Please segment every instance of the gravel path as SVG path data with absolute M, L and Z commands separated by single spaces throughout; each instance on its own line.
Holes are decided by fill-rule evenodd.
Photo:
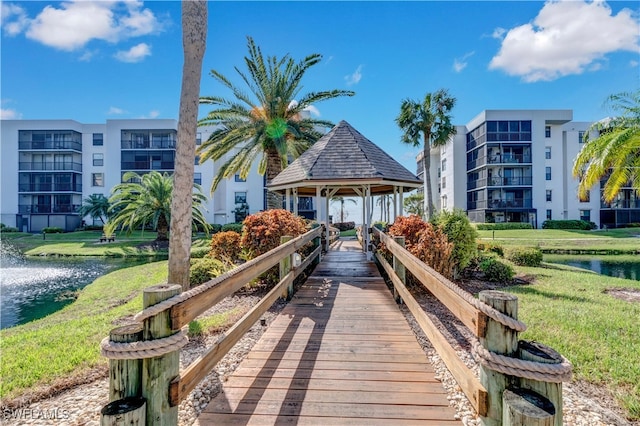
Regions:
M 84 425 L 98 426 L 100 422 L 99 410 L 108 402 L 108 378 L 103 378 L 85 385 L 77 386 L 53 397 L 29 404 L 21 408 L 3 411 L 2 425 Z M 609 394 L 598 388 L 582 383 L 574 382 L 563 386 L 564 410 L 564 424 L 570 426 L 639 426 L 640 422 L 630 423 L 624 420 Z M 179 425 L 191 425 L 210 400 L 220 392 L 221 384 L 236 368 L 264 332 L 264 328 L 258 322 L 218 364 L 214 370 L 189 395 L 179 406 Z M 464 425 L 473 426 L 480 424 L 471 406 L 436 352 L 404 305 L 401 308 L 426 354 L 434 366 L 437 378 L 441 380 L 448 393 L 449 402 L 456 410 L 456 416 Z M 419 302 L 452 342 L 462 360 L 477 374 L 478 367 L 470 352 L 470 348 L 465 339 L 470 331 L 453 321 L 445 327 L 440 319 L 452 320 L 452 315 L 427 292 L 421 292 L 416 295 Z M 191 341 L 181 352 L 181 367 L 186 366 L 216 341 L 218 335 L 210 335 L 206 339 Z M 248 309 L 259 300 L 260 295 L 236 295 L 226 299 L 204 315 L 227 311 L 233 307 L 242 306 Z M 263 316 L 268 325 L 285 305 L 279 301 Z

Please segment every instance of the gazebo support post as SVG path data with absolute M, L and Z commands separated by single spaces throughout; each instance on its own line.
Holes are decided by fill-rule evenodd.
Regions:
M 319 224 L 322 223 L 322 217 L 320 209 L 321 203 L 321 188 L 320 186 L 316 186 L 316 215 L 315 219 Z
M 286 190 L 285 197 L 286 206 L 285 210 L 290 211 L 292 210 L 290 210 L 291 202 L 290 204 L 291 196 L 291 191 L 288 187 Z
M 397 217 L 397 215 L 398 209 L 397 211 L 398 205 L 398 187 L 394 185 L 393 190 L 393 223 Z M 391 223 L 392 222 L 389 217 L 387 222 Z
M 299 202 L 298 193 L 298 188 L 296 187 L 297 188 L 293 188 L 293 211 L 294 215 L 298 216 L 298 200 Z
M 399 188 L 399 216 L 403 216 L 404 215 L 403 210 L 403 195 L 404 193 L 403 188 L 401 185 Z
M 372 260 L 372 256 L 371 252 L 369 248 L 370 241 L 370 237 L 369 230 L 371 226 L 372 202 L 371 190 L 371 186 L 367 185 L 365 189 L 366 203 L 366 219 L 364 233 L 364 250 L 366 254 L 367 260 Z

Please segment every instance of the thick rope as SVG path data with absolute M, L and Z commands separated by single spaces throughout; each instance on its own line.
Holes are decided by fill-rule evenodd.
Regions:
M 480 364 L 489 369 L 494 371 L 513 376 L 546 382 L 558 383 L 571 381 L 571 377 L 572 367 L 569 361 L 561 355 L 562 361 L 554 364 L 523 360 L 502 355 L 497 354 L 489 351 L 476 341 L 473 346 L 473 354 Z
M 133 342 L 111 342 L 109 337 L 104 338 L 101 343 L 101 354 L 108 359 L 117 359 L 121 360 L 150 358 L 164 355 L 179 350 L 188 343 L 188 336 L 182 331 L 181 331 L 170 336 L 152 340 Z

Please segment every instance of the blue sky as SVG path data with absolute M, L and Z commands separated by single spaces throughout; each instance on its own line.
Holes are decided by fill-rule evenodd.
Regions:
M 586 2 L 575 0 L 561 2 L 467 1 L 357 2 L 265 2 L 215 1 L 209 3 L 209 29 L 200 94 L 230 96 L 207 73 L 213 68 L 238 82 L 233 66 L 243 67 L 247 36 L 252 36 L 265 55 L 290 55 L 298 60 L 311 53 L 322 53 L 324 61 L 310 69 L 303 82 L 303 91 L 347 89 L 357 92 L 355 97 L 326 101 L 316 106 L 321 118 L 337 122 L 344 119 L 414 172 L 417 148 L 400 145 L 400 132 L 394 121 L 403 98 L 423 99 L 425 93 L 446 87 L 458 100 L 453 112 L 455 124 L 465 124 L 484 109 L 573 109 L 576 121 L 593 121 L 609 115 L 602 103 L 609 94 L 640 88 L 640 30 L 638 2 Z M 177 118 L 182 62 L 180 3 L 175 1 L 78 1 L 56 2 L 2 1 L 1 104 L 3 118 L 44 119 L 71 119 L 96 124 L 112 118 Z

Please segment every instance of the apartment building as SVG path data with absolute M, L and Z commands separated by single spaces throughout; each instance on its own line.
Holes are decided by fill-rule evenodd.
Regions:
M 1 168 L 0 222 L 27 232 L 38 232 L 47 227 L 59 227 L 70 231 L 92 220 L 88 217 L 82 218 L 77 212 L 84 199 L 92 194 L 102 194 L 109 198 L 112 187 L 122 182 L 122 177 L 128 170 L 143 174 L 153 170 L 170 173 L 174 171 L 178 121 L 169 119 L 134 119 L 130 120 L 111 120 L 98 124 L 86 124 L 71 120 L 1 120 L 0 162 Z M 264 209 L 265 179 L 258 174 L 256 164 L 245 181 L 238 176 L 221 182 L 214 194 L 209 194 L 211 183 L 220 164 L 209 161 L 201 165 L 195 157 L 194 181 L 203 186 L 203 191 L 208 197 L 205 215 L 210 223 L 224 224 L 241 220 L 244 216 Z M 213 129 L 204 127 L 198 129 L 196 144 L 199 144 L 209 136 Z M 303 200 L 307 215 L 314 215 L 312 200 Z
M 640 222 L 640 202 L 631 188 L 626 188 L 612 204 L 601 203 L 601 188 L 592 188 L 585 200 L 577 197 L 578 181 L 572 175 L 573 161 L 582 147 L 584 136 L 591 123 L 573 121 L 573 112 L 569 110 L 485 110 L 464 126 L 456 126 L 456 134 L 446 145 L 432 150 L 431 159 L 432 188 L 436 210 L 456 207 L 466 210 L 471 222 L 525 222 L 539 228 L 546 219 L 580 219 L 595 222 L 598 226 L 617 227 L 633 222 Z M 418 175 L 422 176 L 422 154 L 417 157 Z

